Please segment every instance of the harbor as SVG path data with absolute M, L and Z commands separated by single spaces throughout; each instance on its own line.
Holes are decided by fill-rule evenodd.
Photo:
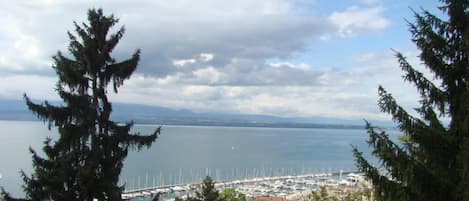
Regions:
M 352 171 L 339 171 L 337 172 L 290 175 L 266 177 L 258 177 L 224 181 L 219 181 L 215 180 L 215 187 L 220 191 L 227 188 L 232 188 L 239 192 L 244 193 L 249 200 L 254 200 L 259 196 L 272 196 L 281 197 L 287 200 L 297 200 L 301 197 L 306 195 L 318 189 L 322 186 L 337 187 L 337 186 L 350 187 L 357 186 L 359 182 L 364 181 L 364 177 L 359 173 Z M 122 195 L 123 200 L 149 200 L 158 194 L 160 195 L 160 200 L 167 201 L 173 201 L 176 197 L 183 198 L 190 196 L 194 196 L 196 191 L 201 188 L 201 180 L 199 183 L 179 184 L 160 186 L 147 187 L 136 189 L 126 189 Z

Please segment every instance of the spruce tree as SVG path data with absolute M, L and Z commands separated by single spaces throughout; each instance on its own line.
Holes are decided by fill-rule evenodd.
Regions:
M 380 160 L 382 171 L 364 159 L 361 153 L 355 147 L 354 152 L 359 170 L 364 172 L 371 180 L 375 188 L 375 196 L 377 200 L 447 201 L 460 200 L 469 201 L 469 27 L 468 0 L 443 0 L 440 9 L 448 17 L 440 18 L 424 9 L 421 13 L 414 12 L 417 22 L 409 24 L 412 40 L 420 50 L 420 59 L 422 63 L 433 75 L 436 82 L 426 77 L 412 66 L 401 53 L 396 53 L 397 58 L 404 73 L 404 79 L 415 85 L 420 95 L 420 106 L 416 109 L 417 115 L 412 115 L 399 105 L 390 93 L 380 86 L 379 91 L 379 106 L 382 111 L 390 114 L 402 132 L 403 137 L 401 142 L 391 141 L 384 130 L 374 127 L 367 122 L 367 129 L 369 136 L 368 144 L 372 147 L 372 154 Z
M 211 177 L 207 176 L 203 181 L 201 191 L 197 191 L 196 194 L 195 198 L 189 200 L 198 201 L 219 201 L 219 192 L 215 187 L 215 182 L 213 181 Z
M 33 200 L 45 200 L 90 201 L 94 199 L 101 200 L 120 200 L 123 187 L 118 185 L 119 177 L 123 166 L 123 162 L 130 149 L 140 149 L 145 146 L 149 147 L 156 139 L 160 131 L 159 127 L 152 135 L 142 135 L 138 133 L 131 133 L 132 122 L 121 124 L 110 120 L 112 105 L 106 96 L 110 84 L 115 93 L 131 75 L 135 70 L 140 58 L 140 51 L 136 50 L 129 59 L 118 62 L 110 55 L 124 33 L 123 26 L 112 34 L 107 34 L 118 21 L 113 15 L 105 16 L 101 9 L 90 9 L 88 13 L 88 23 L 75 24 L 76 35 L 68 33 L 70 41 L 69 47 L 70 57 L 59 52 L 53 57 L 54 61 L 53 67 L 58 77 L 56 89 L 63 102 L 61 105 L 53 105 L 46 101 L 38 104 L 33 102 L 25 95 L 26 104 L 30 110 L 51 127 L 57 127 L 59 135 L 57 140 L 47 139 L 43 148 L 45 157 L 31 149 L 34 172 L 29 176 L 23 173 L 24 187 L 27 198 Z
M 190 196 L 190 194 L 187 198 L 183 199 L 176 196 L 175 201 L 217 201 L 226 200 L 222 198 L 221 199 L 219 191 L 215 188 L 215 183 L 212 179 L 211 177 L 207 176 L 206 177 L 201 185 L 202 188 L 196 191 L 195 193 L 195 197 Z

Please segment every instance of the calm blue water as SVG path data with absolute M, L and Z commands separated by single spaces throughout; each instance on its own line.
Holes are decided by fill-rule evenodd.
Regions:
M 364 153 L 369 150 L 366 143 L 367 135 L 365 130 L 329 129 L 262 128 L 220 127 L 170 126 L 164 126 L 161 135 L 150 149 L 130 153 L 126 161 L 121 177 L 122 182 L 129 188 L 184 182 L 200 182 L 205 175 L 210 175 L 217 179 L 229 179 L 249 177 L 332 171 L 355 169 L 351 145 L 358 146 Z M 48 131 L 46 125 L 41 122 L 0 121 L 0 173 L 3 177 L 0 181 L 0 185 L 4 187 L 14 195 L 23 195 L 21 188 L 22 181 L 19 173 L 20 169 L 31 173 L 31 157 L 28 151 L 29 146 L 39 151 L 42 147 L 42 143 L 47 136 L 56 137 L 56 131 Z M 152 133 L 157 125 L 136 125 L 135 130 L 144 133 Z M 395 139 L 396 134 L 391 132 L 391 137 Z

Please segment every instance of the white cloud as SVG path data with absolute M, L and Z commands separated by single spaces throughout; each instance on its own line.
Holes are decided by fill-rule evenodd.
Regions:
M 130 2 L 118 0 L 114 1 L 107 0 L 103 1 L 20 1 L 4 3 L 0 11 L 4 17 L 0 18 L 2 25 L 0 29 L 0 47 L 10 50 L 11 54 L 2 56 L 0 70 L 7 68 L 11 71 L 24 71 L 49 69 L 50 63 L 50 56 L 58 50 L 66 50 L 67 44 L 66 30 L 74 30 L 72 22 L 76 21 L 80 23 L 86 19 L 86 9 L 104 7 L 104 13 L 111 13 L 120 18 L 120 25 L 125 25 L 127 31 L 115 52 L 116 58 L 124 58 L 129 55 L 137 48 L 142 48 L 142 60 L 139 72 L 163 77 L 178 71 L 173 65 L 184 66 L 193 62 L 187 58 L 210 62 L 217 68 L 226 65 L 234 58 L 247 59 L 252 60 L 260 64 L 270 58 L 288 58 L 292 53 L 305 50 L 310 42 L 324 33 L 332 30 L 331 26 L 327 24 L 320 17 L 297 15 L 292 2 L 287 0 L 265 0 L 253 1 L 249 0 L 229 1 L 202 0 L 195 3 L 189 0 L 167 1 L 138 1 Z
M 183 87 L 182 86 L 182 91 L 181 95 L 183 96 L 190 97 L 192 101 L 202 100 L 204 101 L 214 99 L 218 99 L 215 97 L 218 92 L 218 90 L 216 88 L 208 86 L 196 85 L 188 85 Z
M 224 73 L 219 71 L 213 67 L 211 66 L 209 66 L 209 67 L 201 69 L 196 69 L 198 70 L 193 71 L 193 73 L 195 76 L 195 78 L 196 82 L 200 82 L 203 84 L 211 85 L 214 84 L 220 84 L 225 82 L 227 78 L 227 75 Z
M 2 87 L 0 87 L 0 97 L 3 97 L 11 99 L 21 99 L 25 92 L 30 98 L 38 99 L 42 100 L 46 98 L 50 100 L 60 100 L 54 89 L 56 80 L 54 77 L 35 75 L 6 75 L 4 76 L 0 76 L 0 83 L 2 83 Z
M 56 7 L 62 5 L 58 2 L 52 1 L 16 1 L 14 2 L 3 2 L 0 11 L 3 15 L 0 19 L 0 47 L 3 51 L 0 57 L 0 72 L 28 73 L 53 74 L 50 69 L 51 63 L 51 55 L 56 52 L 59 48 L 65 49 L 66 31 L 71 26 L 65 26 L 66 21 L 68 25 L 72 25 L 69 16 L 73 16 L 79 10 L 69 10 L 64 14 L 59 11 Z
M 45 53 L 40 50 L 42 44 L 37 37 L 27 34 L 23 33 L 14 26 L 10 30 L 8 26 L 10 22 L 3 25 L 8 27 L 0 28 L 0 34 L 3 38 L 0 38 L 0 48 L 8 51 L 3 51 L 0 57 L 0 71 L 13 72 L 19 72 L 17 73 L 36 71 L 46 70 L 50 68 L 50 63 L 49 59 Z M 0 23 L 4 20 L 0 19 Z
M 213 60 L 214 56 L 214 54 L 206 53 L 201 53 L 200 55 L 200 59 L 205 62 L 209 62 L 209 61 Z
M 110 93 L 110 101 L 121 102 L 129 102 L 141 104 L 190 109 L 196 111 L 266 114 L 285 116 L 319 116 L 336 117 L 352 119 L 388 119 L 388 116 L 379 112 L 377 105 L 377 85 L 382 84 L 407 110 L 415 107 L 418 96 L 411 85 L 403 83 L 401 77 L 402 73 L 392 53 L 372 53 L 378 55 L 372 59 L 357 63 L 356 67 L 343 69 L 325 68 L 317 68 L 310 70 L 321 76 L 310 78 L 319 80 L 320 84 L 284 85 L 237 85 L 209 84 L 213 83 L 221 83 L 232 78 L 213 67 L 198 69 L 194 72 L 194 77 L 188 80 L 187 75 L 179 74 L 158 78 L 148 76 L 138 73 L 125 83 L 118 94 Z M 57 100 L 53 87 L 56 81 L 54 77 L 31 75 L 13 75 L 0 78 L 0 80 L 6 87 L 0 89 L 0 97 L 20 97 L 25 92 L 33 98 Z M 410 59 L 413 64 L 419 63 L 415 59 Z M 302 66 L 290 62 L 289 66 Z M 308 71 L 291 68 L 303 73 Z M 282 67 L 269 67 L 275 70 Z M 246 75 L 251 79 L 255 75 Z M 293 76 L 289 79 L 294 79 L 299 76 Z M 416 54 L 409 54 L 411 58 Z
M 241 84 L 237 85 L 219 84 L 233 79 L 230 75 L 221 73 L 217 68 L 207 67 L 194 73 L 198 75 L 189 79 L 185 76 L 178 76 L 154 79 L 155 78 L 142 78 L 140 74 L 125 84 L 119 95 L 111 97 L 113 101 L 126 102 L 136 102 L 141 104 L 156 105 L 178 108 L 185 108 L 197 111 L 266 114 L 285 116 L 319 116 L 336 117 L 350 119 L 389 119 L 389 116 L 380 112 L 377 105 L 377 88 L 381 83 L 388 91 L 394 95 L 400 104 L 410 111 L 416 106 L 418 95 L 412 85 L 402 82 L 402 73 L 392 52 L 369 52 L 364 55 L 376 55 L 347 68 L 314 68 L 308 67 L 308 71 L 287 67 L 291 66 L 300 66 L 302 64 L 288 63 L 288 65 L 266 66 L 259 73 L 272 76 L 272 73 L 262 72 L 267 69 L 274 70 L 286 68 L 305 74 L 307 72 L 315 72 L 314 76 L 309 77 L 317 84 L 276 85 L 272 84 L 259 85 L 247 85 Z M 414 57 L 416 53 L 408 52 L 410 62 L 420 69 L 419 62 Z M 162 85 L 160 80 L 170 80 L 172 84 Z M 287 74 L 284 78 L 298 79 L 298 76 L 291 76 Z M 249 79 L 256 79 L 256 75 L 244 75 Z M 133 85 L 135 79 L 142 83 Z M 284 73 L 289 71 L 278 71 Z
M 334 12 L 329 16 L 329 20 L 338 27 L 339 31 L 339 35 L 342 37 L 347 37 L 354 36 L 360 33 L 367 32 L 371 32 L 380 31 L 386 28 L 391 24 L 390 20 L 382 16 L 383 9 L 382 7 L 362 8 L 356 6 L 348 7 L 345 11 L 338 12 Z
M 343 37 L 382 30 L 389 26 L 390 21 L 382 16 L 383 7 L 362 8 L 354 7 L 333 13 L 326 17 L 297 14 L 291 0 L 242 0 L 236 1 L 202 0 L 197 2 L 186 0 L 164 1 L 150 1 L 140 0 L 131 2 L 120 0 L 114 1 L 17 1 L 5 3 L 0 10 L 5 17 L 0 18 L 0 47 L 5 50 L 0 57 L 0 82 L 0 97 L 19 97 L 24 92 L 37 99 L 57 99 L 53 90 L 55 82 L 50 67 L 50 56 L 58 50 L 66 50 L 67 44 L 66 30 L 73 30 L 72 21 L 83 22 L 87 8 L 104 6 L 105 13 L 111 13 L 120 18 L 120 25 L 125 25 L 127 31 L 114 53 L 118 60 L 125 58 L 137 48 L 142 48 L 141 63 L 136 73 L 124 85 L 118 95 L 110 93 L 112 101 L 190 109 L 200 111 L 270 114 L 284 116 L 325 116 L 349 118 L 385 118 L 376 107 L 376 88 L 380 82 L 408 105 L 416 98 L 410 87 L 403 85 L 395 59 L 387 54 L 371 52 L 357 56 L 356 64 L 334 68 L 323 68 L 303 62 L 293 62 L 292 55 L 305 53 L 317 39 L 332 40 L 337 32 Z
M 276 68 L 288 68 L 297 69 L 301 70 L 306 71 L 310 70 L 311 68 L 308 64 L 304 63 L 296 64 L 288 62 L 278 62 L 274 63 L 270 63 L 269 65 Z
M 370 61 L 376 59 L 377 55 L 375 52 L 366 52 L 368 53 L 359 54 L 356 58 L 355 60 L 359 62 L 365 62 Z
M 182 59 L 180 60 L 173 60 L 173 62 L 172 62 L 174 66 L 178 67 L 182 67 L 186 65 L 187 64 L 192 64 L 196 62 L 196 60 L 194 59 Z

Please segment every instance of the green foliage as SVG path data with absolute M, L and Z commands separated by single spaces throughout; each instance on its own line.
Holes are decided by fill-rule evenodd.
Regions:
M 332 196 L 330 196 L 328 191 L 326 187 L 325 186 L 321 186 L 319 190 L 320 191 L 312 191 L 312 192 L 307 198 L 308 201 L 336 201 L 340 200 L 336 197 Z
M 337 201 L 341 200 L 346 201 L 371 201 L 372 199 L 371 189 L 367 188 L 365 188 L 361 191 L 356 191 L 348 192 L 345 196 L 345 194 L 340 192 L 334 195 L 330 195 L 328 190 L 326 186 L 321 186 L 319 190 L 320 191 L 314 191 L 306 197 L 305 201 Z M 341 190 L 339 191 L 344 190 L 339 188 L 339 189 Z
M 189 197 L 185 199 L 186 200 L 180 198 L 176 198 L 175 201 L 246 201 L 247 199 L 245 195 L 241 193 L 236 191 L 235 189 L 231 188 L 224 189 L 221 193 L 215 188 L 215 184 L 211 177 L 207 176 L 203 181 L 201 190 L 195 192 L 195 197 Z
M 201 191 L 197 191 L 196 194 L 195 200 L 193 201 L 219 201 L 219 191 L 215 189 L 215 184 L 211 177 L 207 176 L 204 180 L 203 182 Z
M 390 93 L 380 86 L 379 91 L 379 106 L 382 111 L 391 114 L 393 118 L 403 133 L 402 144 L 398 144 L 390 140 L 386 132 L 374 127 L 367 122 L 367 128 L 369 136 L 368 144 L 373 148 L 372 154 L 380 160 L 382 167 L 386 172 L 385 176 L 362 157 L 362 153 L 355 148 L 354 152 L 358 168 L 370 178 L 375 188 L 375 197 L 379 200 L 410 200 L 414 201 L 461 200 L 469 200 L 469 37 L 469 21 L 468 0 L 444 0 L 440 9 L 449 16 L 443 20 L 426 11 L 415 13 L 416 23 L 409 23 L 412 40 L 421 51 L 420 58 L 423 64 L 433 75 L 437 81 L 437 85 L 411 66 L 400 52 L 396 54 L 397 58 L 404 73 L 404 79 L 415 85 L 420 95 L 420 107 L 415 109 L 420 117 L 413 116 L 400 106 Z M 441 118 L 449 119 L 449 124 L 442 124 Z
M 236 191 L 236 190 L 232 188 L 228 188 L 219 193 L 219 200 L 228 201 L 245 201 L 247 200 L 245 195 L 241 193 Z
M 345 201 L 371 201 L 372 197 L 371 192 L 369 189 L 367 189 L 363 192 L 351 192 L 346 195 L 343 199 Z
M 29 177 L 23 171 L 24 189 L 29 200 L 65 200 L 69 201 L 78 200 L 121 200 L 122 186 L 118 186 L 118 182 L 123 163 L 130 149 L 140 149 L 144 146 L 149 147 L 156 139 L 160 131 L 160 127 L 151 135 L 140 135 L 140 133 L 129 133 L 134 123 L 119 124 L 110 120 L 112 106 L 106 95 L 110 83 L 116 93 L 119 87 L 129 78 L 136 68 L 140 57 L 139 49 L 129 59 L 119 62 L 111 57 L 111 53 L 123 35 L 125 28 L 119 28 L 115 34 L 107 34 L 118 21 L 114 16 L 104 16 L 102 10 L 88 10 L 88 24 L 75 24 L 76 35 L 68 33 L 70 40 L 69 50 L 72 59 L 59 52 L 53 57 L 54 63 L 53 67 L 59 79 L 56 86 L 57 92 L 63 101 L 63 105 L 57 106 L 50 104 L 46 101 L 40 104 L 34 103 L 25 95 L 26 104 L 30 110 L 49 125 L 49 129 L 53 126 L 57 128 L 60 135 L 56 141 L 49 139 L 45 140 L 44 151 L 45 157 L 39 155 L 31 148 L 34 172 Z
M 410 140 L 409 136 L 405 135 L 398 135 L 397 139 L 401 142 L 404 143 L 409 144 L 407 143 L 411 143 L 411 138 Z
M 215 189 L 215 184 L 211 177 L 207 176 L 204 180 L 202 184 L 202 188 L 200 191 L 196 191 L 195 193 L 195 197 L 187 197 L 185 200 L 181 198 L 176 198 L 175 201 L 221 201 L 219 191 Z

